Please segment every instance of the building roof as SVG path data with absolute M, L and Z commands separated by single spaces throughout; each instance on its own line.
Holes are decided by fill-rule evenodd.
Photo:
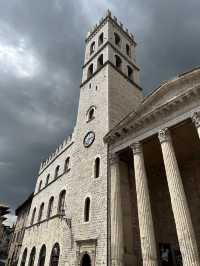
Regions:
M 34 192 L 33 194 L 33 191 L 23 203 L 19 205 L 15 211 L 15 215 L 18 216 L 21 210 L 27 206 L 27 205 L 31 204 Z

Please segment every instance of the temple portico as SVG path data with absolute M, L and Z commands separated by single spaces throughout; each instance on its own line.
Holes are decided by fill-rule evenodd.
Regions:
M 199 224 L 200 216 L 198 213 L 200 189 L 198 181 L 200 176 L 200 145 L 198 135 L 199 128 L 192 117 L 170 128 L 164 128 L 157 133 L 141 141 L 134 142 L 126 148 L 114 154 L 119 158 L 111 165 L 111 233 L 120 228 L 120 233 L 116 234 L 118 238 L 112 238 L 111 253 L 113 248 L 116 244 L 120 254 L 119 261 L 122 261 L 122 256 L 124 256 L 125 265 L 130 265 L 134 257 L 135 265 L 159 265 L 160 260 L 164 259 L 165 253 L 167 254 L 170 265 L 200 265 L 199 257 L 200 239 L 200 228 Z M 117 176 L 117 182 L 113 190 L 113 176 Z M 195 112 L 195 119 L 199 115 Z M 112 213 L 114 213 L 115 217 L 113 219 Z M 124 265 L 122 264 L 112 264 L 115 265 Z M 115 252 L 115 260 L 117 260 Z
M 115 127 L 105 138 L 109 145 L 110 157 L 119 157 L 114 166 L 117 170 L 118 176 L 118 188 L 113 189 L 113 175 L 114 171 L 112 163 L 110 174 L 111 212 L 111 257 L 117 261 L 116 253 L 114 253 L 115 240 L 112 236 L 113 228 L 120 228 L 120 237 L 117 242 L 117 246 L 120 251 L 120 261 L 124 260 L 124 264 L 111 264 L 115 265 L 140 265 L 182 265 L 186 266 L 200 265 L 199 255 L 200 245 L 200 216 L 199 211 L 200 203 L 199 199 L 200 195 L 200 119 L 199 96 L 200 91 L 197 85 L 180 94 L 172 97 L 164 104 L 157 106 L 156 101 L 148 103 L 148 97 L 142 110 L 131 114 Z M 118 212 L 122 218 L 113 218 L 112 213 Z M 121 205 L 115 203 L 115 191 L 117 191 L 117 201 Z M 179 77 L 172 87 L 179 83 Z M 116 211 L 116 206 L 122 209 Z M 162 85 L 158 94 L 163 90 Z

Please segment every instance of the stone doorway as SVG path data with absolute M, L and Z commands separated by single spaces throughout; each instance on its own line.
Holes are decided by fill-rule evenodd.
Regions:
M 85 254 L 84 255 L 81 262 L 81 266 L 91 266 L 91 258 L 90 257 L 87 253 Z

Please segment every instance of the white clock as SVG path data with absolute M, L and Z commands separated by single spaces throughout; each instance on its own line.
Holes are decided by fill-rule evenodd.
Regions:
M 87 133 L 84 138 L 83 143 L 85 147 L 89 147 L 94 142 L 95 138 L 95 133 L 92 131 L 91 131 Z

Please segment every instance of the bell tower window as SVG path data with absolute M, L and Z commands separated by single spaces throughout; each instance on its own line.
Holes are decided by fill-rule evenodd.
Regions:
M 91 106 L 87 112 L 87 122 L 88 122 L 95 118 L 95 114 L 94 116 L 95 112 L 95 106 Z
M 90 47 L 90 55 L 94 53 L 95 49 L 95 42 L 92 42 L 91 46 Z
M 127 66 L 128 74 L 128 78 L 131 80 L 133 80 L 133 69 L 129 66 Z
M 97 65 L 97 69 L 100 69 L 103 65 L 103 54 L 101 54 L 98 59 Z
M 117 69 L 121 70 L 122 61 L 120 57 L 117 55 L 115 55 L 115 65 Z
M 130 47 L 127 43 L 126 46 L 126 53 L 130 58 Z
M 121 47 L 121 40 L 120 36 L 116 33 L 114 33 L 115 43 L 118 47 Z
M 103 32 L 102 32 L 99 37 L 98 42 L 98 46 L 102 45 L 103 43 L 103 39 L 104 37 Z
M 90 78 L 93 74 L 93 64 L 91 64 L 88 68 L 87 78 Z

